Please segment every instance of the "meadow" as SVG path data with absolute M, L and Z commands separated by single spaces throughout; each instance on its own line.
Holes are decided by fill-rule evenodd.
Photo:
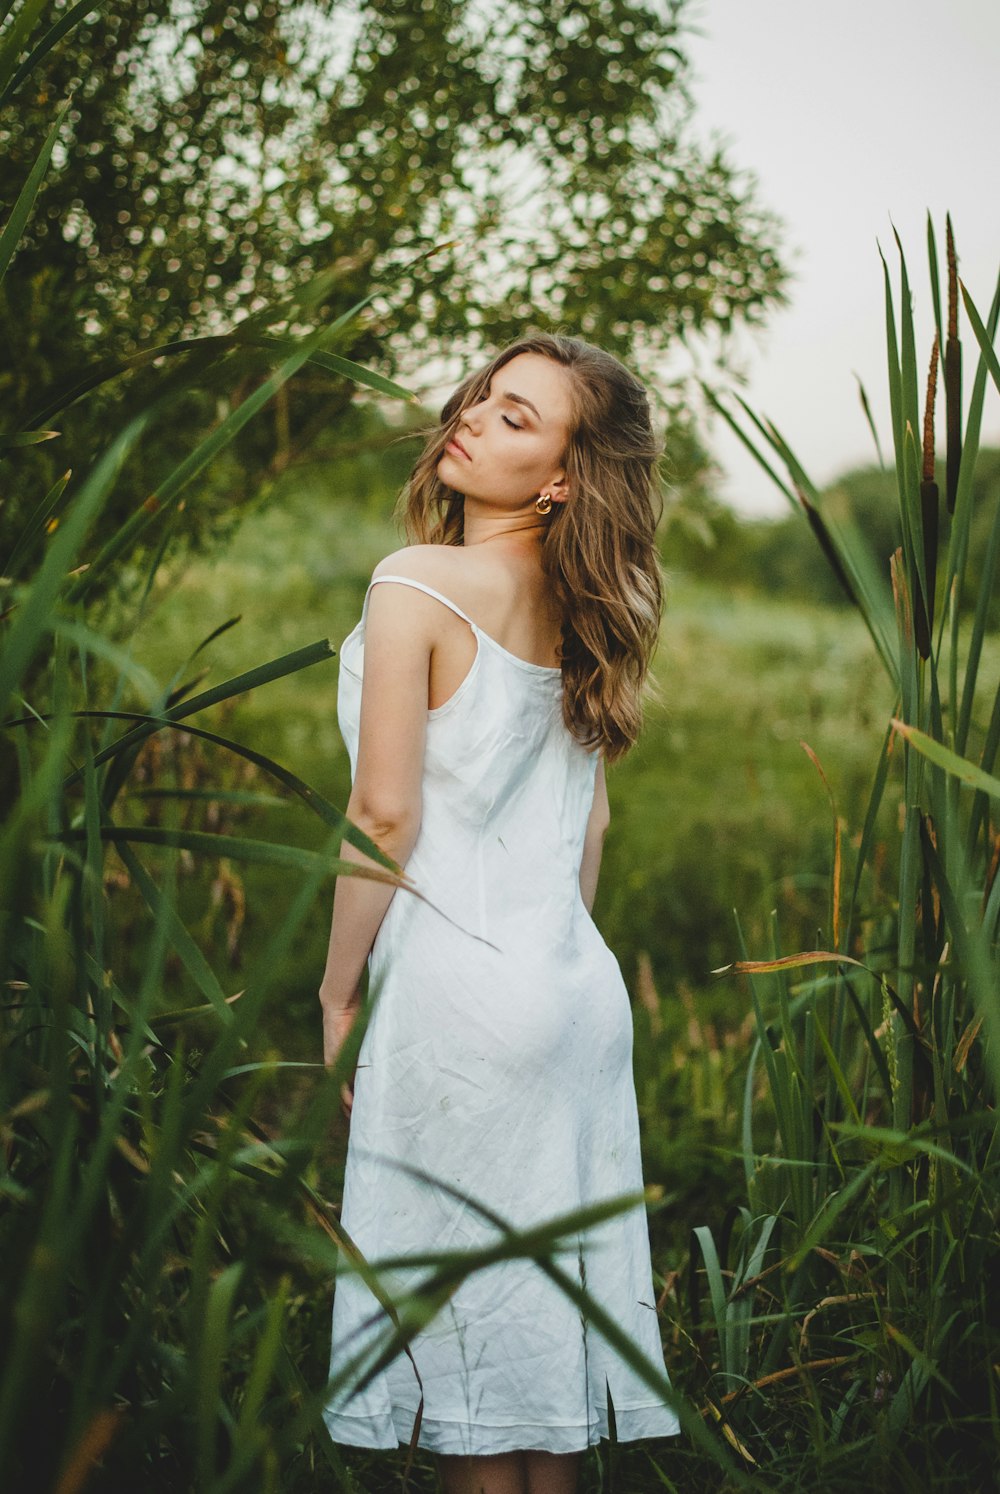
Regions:
M 595 915 L 633 983 L 642 959 L 665 992 L 682 984 L 709 992 L 708 972 L 735 957 L 733 910 L 738 908 L 759 947 L 772 909 L 779 908 L 790 937 L 808 940 L 823 923 L 832 838 L 826 789 L 800 743 L 805 740 L 823 765 L 849 822 L 859 831 L 877 753 L 892 701 L 859 619 L 847 610 L 719 588 L 672 569 L 665 555 L 668 599 L 642 742 L 608 778 L 614 825 L 606 843 Z M 170 678 L 200 638 L 234 616 L 241 620 L 198 656 L 205 686 L 240 673 L 269 654 L 284 653 L 327 636 L 335 648 L 356 621 L 374 562 L 401 544 L 390 522 L 392 491 L 381 493 L 382 519 L 344 500 L 333 469 L 329 496 L 310 489 L 248 519 L 225 550 L 164 577 L 131 640 L 135 660 L 162 681 Z M 349 795 L 349 768 L 336 721 L 336 659 L 239 698 L 228 714 L 227 731 L 287 765 L 340 805 Z M 293 893 L 270 869 L 260 869 L 240 932 L 240 954 L 249 964 L 260 945 L 262 910 L 279 908 Z M 287 991 L 297 1018 L 284 1043 L 297 1043 L 304 1002 L 309 1015 L 327 932 L 319 919 Z M 243 817 L 246 834 L 300 836 L 315 845 L 317 832 L 293 802 Z
M 712 975 L 743 954 L 827 946 L 830 938 L 830 891 L 838 840 L 845 861 L 857 854 L 895 695 L 857 610 L 713 580 L 710 552 L 701 567 L 674 568 L 664 545 L 668 598 L 641 743 L 608 778 L 613 815 L 593 914 L 620 962 L 632 997 L 645 1178 L 657 1196 L 649 1209 L 654 1265 L 671 1377 L 692 1391 L 719 1378 L 713 1327 L 697 1320 L 710 1278 L 695 1231 L 728 1241 L 738 1220 L 745 1228 L 747 1075 L 759 1028 L 746 978 Z M 390 521 L 393 488 L 377 479 L 356 497 L 350 475 L 331 465 L 246 518 L 224 548 L 161 570 L 126 631 L 133 660 L 161 682 L 175 677 L 199 640 L 238 617 L 198 655 L 200 689 L 326 636 L 335 647 L 355 623 L 373 564 L 401 543 Z M 297 896 L 300 878 L 284 869 L 181 856 L 176 903 L 229 991 L 239 989 Z M 238 697 L 225 706 L 225 734 L 292 768 L 336 804 L 346 803 L 350 771 L 336 721 L 336 657 Z M 217 800 L 208 786 L 185 824 L 316 848 L 324 835 L 293 797 L 268 797 L 261 773 L 240 776 L 248 803 L 230 802 L 228 755 L 179 731 L 148 766 L 156 783 L 228 785 Z M 328 896 L 320 894 L 282 966 L 280 985 L 261 1009 L 252 1053 L 258 1062 L 313 1064 L 318 1057 L 319 1027 L 315 990 L 328 931 Z M 610 1466 L 595 1452 L 588 1461 L 586 1489 L 718 1488 L 719 1472 L 691 1451 L 614 1450 Z M 845 1487 L 857 1474 L 850 1446 L 832 1457 L 790 1427 L 809 1412 L 809 1394 L 797 1383 L 793 1397 L 778 1370 L 787 1445 L 771 1453 L 796 1488 L 805 1463 L 822 1488 Z M 858 921 L 868 924 L 892 898 L 898 876 L 902 783 L 884 790 Z M 330 1280 L 315 1272 L 290 1302 L 289 1337 L 307 1379 L 323 1376 Z M 316 1088 L 313 1070 L 274 1068 L 255 1088 L 255 1117 L 274 1141 Z M 339 1486 L 360 1491 L 396 1488 L 403 1462 L 340 1449 Z M 121 961 L 138 975 L 153 923 L 120 877 Z M 308 1171 L 317 1192 L 335 1203 L 347 1129 L 333 1118 Z M 762 1159 L 776 1147 L 776 1104 L 759 1066 L 751 1085 L 750 1133 Z M 160 997 L 164 1009 L 192 1006 L 189 975 L 177 959 L 167 966 Z M 413 1489 L 435 1489 L 432 1467 L 418 1452 L 409 1476 Z M 285 1477 L 305 1480 L 317 1454 L 305 1448 Z M 1000 646 L 988 636 L 981 668 L 995 678 Z M 147 793 L 140 757 L 134 779 L 140 802 Z M 766 1334 L 767 1314 L 751 1323 Z
M 635 1004 L 635 1067 L 647 1183 L 663 1194 L 650 1219 L 659 1288 L 692 1271 L 691 1232 L 700 1225 L 718 1230 L 740 1195 L 740 1091 L 755 1021 L 744 981 L 711 977 L 738 954 L 737 911 L 751 948 L 769 949 L 774 919 L 793 944 L 809 945 L 826 923 L 834 834 L 827 789 L 805 743 L 821 765 L 856 844 L 892 699 L 862 623 L 851 610 L 714 584 L 672 568 L 665 553 L 668 599 L 642 742 L 608 778 L 613 822 L 606 844 L 594 916 L 619 959 Z M 371 567 L 401 542 L 388 520 L 394 494 L 385 486 L 352 503 L 335 468 L 246 520 L 225 550 L 164 575 L 131 642 L 136 660 L 160 680 L 171 677 L 199 635 L 238 615 L 241 620 L 205 650 L 206 685 L 327 634 L 336 645 L 356 621 Z M 350 773 L 336 721 L 336 659 L 234 702 L 225 731 L 290 766 L 337 804 L 346 802 Z M 191 861 L 178 893 L 186 919 L 235 990 L 296 894 L 297 879 L 269 867 L 225 868 L 240 883 L 238 938 L 213 894 L 220 868 Z M 274 1060 L 316 1061 L 320 1036 L 315 991 L 325 952 L 329 910 L 321 896 L 283 968 L 281 987 L 261 1014 L 259 1033 Z M 241 813 L 244 833 L 311 844 L 319 838 L 293 803 Z M 261 1109 L 280 1134 L 290 1084 L 311 1082 L 284 1070 L 260 1094 Z M 318 1375 L 322 1373 L 327 1283 L 316 1282 L 317 1300 L 301 1310 L 318 1341 L 307 1347 Z M 347 1454 L 365 1489 L 388 1475 L 363 1454 Z M 339 1122 L 328 1139 L 334 1176 L 346 1136 Z M 643 1456 L 622 1450 L 623 1478 L 639 1477 Z M 679 1340 L 670 1369 L 683 1384 L 686 1345 Z M 147 938 L 139 921 L 126 942 L 141 952 Z M 171 768 L 183 779 L 185 744 L 180 739 Z M 190 1005 L 180 967 L 173 1000 Z M 206 781 L 217 781 L 224 754 L 204 768 Z M 760 1131 L 767 1131 L 767 1096 L 761 1095 Z M 881 871 L 893 875 L 892 852 L 885 852 Z
M 333 1273 L 358 1257 L 338 1220 L 345 1138 L 338 1091 L 356 1059 L 360 1024 L 330 1071 L 319 1062 L 318 981 L 344 841 L 394 868 L 345 816 L 349 767 L 336 722 L 337 645 L 356 621 L 372 564 L 400 542 L 388 521 L 398 448 L 294 466 L 291 416 L 328 420 L 350 446 L 355 387 L 404 404 L 409 396 L 375 362 L 390 303 L 413 317 L 419 296 L 370 293 L 364 257 L 331 258 L 224 331 L 154 345 L 154 315 L 103 364 L 60 378 L 64 345 L 77 349 L 78 289 L 60 322 L 46 311 L 58 274 L 30 276 L 36 202 L 50 164 L 71 208 L 75 184 L 54 150 L 70 107 L 40 82 L 87 9 L 76 5 L 39 37 L 36 0 L 24 0 L 2 32 L 0 87 L 17 183 L 0 241 L 0 284 L 21 286 L 33 359 L 0 368 L 22 423 L 3 433 L 8 483 L 0 650 L 0 989 L 0 1254 L 0 1469 L 18 1491 L 232 1492 L 434 1490 L 434 1473 L 420 1451 L 376 1458 L 334 1446 L 321 1424 Z M 891 535 L 812 483 L 779 433 L 722 387 L 703 392 L 768 466 L 813 545 L 785 590 L 753 584 L 736 535 L 725 572 L 663 539 L 671 592 L 642 743 L 608 778 L 613 816 L 593 915 L 620 961 L 632 999 L 649 1221 L 669 1386 L 579 1284 L 557 1274 L 554 1247 L 619 1206 L 614 1200 L 526 1233 L 507 1229 L 493 1251 L 435 1253 L 416 1288 L 393 1297 L 387 1357 L 400 1352 L 467 1274 L 496 1258 L 531 1256 L 680 1415 L 683 1435 L 668 1447 L 604 1445 L 586 1457 L 585 1493 L 853 1490 L 862 1478 L 881 1490 L 973 1494 L 993 1488 L 1000 1449 L 998 1099 L 1000 1088 L 1000 702 L 995 584 L 1000 554 L 1000 488 L 978 443 L 985 397 L 1000 393 L 1000 294 L 980 308 L 959 283 L 951 221 L 941 248 L 929 222 L 926 254 L 936 334 L 927 378 L 915 344 L 912 285 L 902 245 L 886 275 L 886 345 L 892 429 L 880 482 L 892 501 Z M 750 240 L 742 247 L 775 284 L 772 262 Z M 219 26 L 207 64 L 226 67 Z M 434 311 L 447 335 L 447 281 Z

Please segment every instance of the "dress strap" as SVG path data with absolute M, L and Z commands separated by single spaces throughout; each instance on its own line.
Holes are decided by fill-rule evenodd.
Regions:
M 395 582 L 414 587 L 437 599 L 469 624 L 475 632 L 476 626 L 472 621 L 455 603 L 438 591 L 426 584 L 409 577 L 385 574 L 373 578 L 366 594 L 362 615 L 363 620 L 367 611 L 368 601 L 372 586 L 380 582 Z

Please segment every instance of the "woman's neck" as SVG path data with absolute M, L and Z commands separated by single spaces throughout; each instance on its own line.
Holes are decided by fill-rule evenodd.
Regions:
M 533 511 L 510 514 L 477 513 L 471 510 L 467 499 L 464 512 L 463 543 L 465 547 L 487 543 L 508 553 L 540 557 L 547 527 L 547 522 Z

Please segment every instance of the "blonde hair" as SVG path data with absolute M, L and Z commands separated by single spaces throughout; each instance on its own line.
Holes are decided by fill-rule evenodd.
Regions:
M 414 467 L 397 509 L 410 543 L 464 543 L 464 497 L 441 482 L 435 469 L 465 410 L 485 396 L 497 371 L 521 353 L 541 354 L 568 370 L 572 387 L 571 431 L 563 462 L 567 478 L 568 500 L 552 507 L 542 548 L 542 567 L 552 583 L 563 616 L 561 658 L 564 721 L 576 739 L 589 748 L 601 747 L 609 764 L 632 748 L 641 730 L 643 689 L 657 693 L 646 677 L 658 640 L 664 590 L 654 536 L 663 506 L 654 478 L 658 454 L 645 387 L 615 357 L 577 338 L 542 334 L 521 339 L 502 350 L 484 369 L 466 379 L 444 405 L 441 418 Z

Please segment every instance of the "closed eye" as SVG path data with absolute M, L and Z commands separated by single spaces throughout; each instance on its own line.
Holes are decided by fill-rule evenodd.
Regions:
M 502 418 L 505 423 L 510 427 L 516 430 L 521 430 L 525 428 L 513 421 L 504 415 Z

